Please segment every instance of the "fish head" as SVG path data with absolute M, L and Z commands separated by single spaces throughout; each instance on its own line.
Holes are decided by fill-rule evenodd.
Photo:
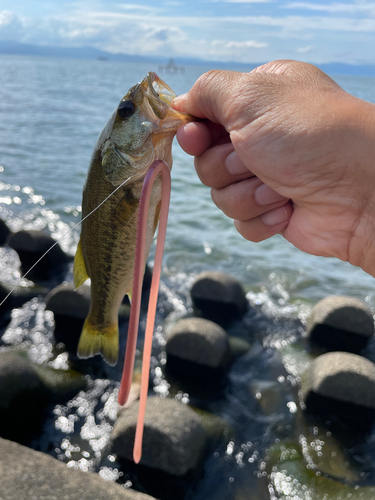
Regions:
M 158 77 L 156 73 L 150 71 L 141 82 L 133 86 L 123 98 L 103 131 L 101 140 L 102 162 L 106 180 L 116 186 L 126 181 L 136 181 L 144 177 L 153 161 L 158 160 L 164 160 L 171 167 L 172 160 L 171 151 L 172 141 L 178 127 L 185 122 L 192 121 L 193 117 L 185 113 L 179 112 L 171 108 L 171 104 L 176 95 L 169 86 Z

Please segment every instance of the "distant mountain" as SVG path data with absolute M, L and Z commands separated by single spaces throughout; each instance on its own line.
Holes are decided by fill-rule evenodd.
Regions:
M 316 64 L 320 69 L 330 75 L 365 76 L 375 77 L 375 65 L 358 65 L 342 63 L 327 63 L 325 64 Z
M 158 62 L 163 58 L 159 58 L 121 54 L 113 54 L 91 47 L 68 47 L 42 46 L 20 43 L 12 41 L 8 41 L 0 40 L 0 54 L 21 55 L 28 55 L 54 57 L 60 57 L 84 59 L 91 59 L 110 60 L 130 62 Z
M 131 62 L 141 62 L 157 64 L 165 64 L 168 59 L 164 57 L 146 56 L 141 56 L 126 54 L 113 54 L 91 47 L 72 47 L 41 46 L 8 41 L 0 40 L 0 54 L 58 57 L 105 60 Z M 331 75 L 343 75 L 368 76 L 375 77 L 375 65 L 356 65 L 336 62 L 336 63 L 315 64 L 325 72 Z M 245 71 L 250 71 L 260 64 L 212 61 L 193 58 L 184 58 L 180 57 L 176 59 L 176 64 L 181 65 L 185 65 L 206 66 L 207 68 L 228 69 L 235 69 Z

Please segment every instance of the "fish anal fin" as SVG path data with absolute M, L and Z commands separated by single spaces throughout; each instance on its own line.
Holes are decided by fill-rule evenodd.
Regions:
M 79 287 L 89 278 L 84 261 L 82 250 L 81 239 L 78 244 L 77 249 L 74 260 L 73 275 L 74 284 L 76 289 Z
M 100 353 L 104 359 L 109 365 L 113 366 L 117 363 L 119 351 L 119 340 L 118 325 L 115 324 L 99 329 L 92 325 L 88 319 L 86 319 L 82 330 L 78 345 L 77 354 L 79 358 L 86 359 L 94 356 Z

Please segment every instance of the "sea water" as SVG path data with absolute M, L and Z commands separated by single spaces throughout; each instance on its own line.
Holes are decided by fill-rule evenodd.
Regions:
M 108 118 L 130 86 L 141 80 L 148 71 L 159 71 L 157 66 L 106 61 L 41 58 L 43 57 L 1 56 L 0 89 L 0 189 L 1 215 L 13 229 L 28 228 L 49 229 L 56 238 L 68 227 L 79 221 L 82 190 L 94 144 Z M 246 290 L 273 289 L 277 284 L 292 302 L 301 299 L 311 304 L 329 294 L 337 293 L 353 295 L 373 305 L 374 280 L 359 269 L 336 260 L 311 256 L 303 253 L 278 236 L 258 244 L 248 242 L 237 233 L 232 222 L 211 201 L 209 189 L 201 184 L 195 172 L 192 158 L 183 152 L 175 141 L 173 149 L 172 194 L 164 261 L 167 274 L 192 276 L 204 269 L 218 269 L 240 278 Z M 375 79 L 369 78 L 339 76 L 334 79 L 347 91 L 361 98 L 375 102 Z M 199 76 L 210 68 L 186 66 L 184 73 L 160 74 L 177 94 L 188 91 Z M 64 249 L 73 255 L 79 232 L 79 228 L 60 243 Z
M 261 448 L 270 423 L 263 421 L 252 404 L 246 404 L 246 395 L 255 373 L 258 378 L 268 370 L 279 347 L 289 345 L 301 332 L 307 315 L 317 301 L 331 294 L 349 295 L 364 300 L 373 311 L 375 304 L 375 280 L 359 269 L 335 259 L 317 257 L 304 254 L 279 236 L 257 244 L 246 241 L 237 233 L 232 222 L 212 202 L 209 189 L 201 184 L 195 172 L 192 158 L 183 152 L 175 141 L 173 148 L 172 192 L 162 277 L 161 290 L 173 318 L 185 315 L 190 309 L 188 290 L 195 277 L 203 270 L 219 270 L 234 276 L 241 281 L 251 303 L 263 318 L 256 324 L 259 336 L 251 353 L 236 365 L 231 374 L 231 386 L 223 401 L 212 404 L 208 409 L 225 418 L 239 431 L 239 439 L 229 435 L 227 445 L 209 460 L 205 477 L 193 499 L 219 499 L 234 498 L 234 492 L 244 490 L 262 470 Z M 107 119 L 130 87 L 143 78 L 148 71 L 159 71 L 158 65 L 89 60 L 59 59 L 19 56 L 0 56 L 0 215 L 13 231 L 24 229 L 44 229 L 57 240 L 79 221 L 81 216 L 81 194 L 94 144 Z M 99 443 L 106 444 L 111 420 L 101 408 L 102 422 L 95 421 L 95 408 L 88 402 L 106 393 L 107 414 L 111 413 L 116 385 L 114 381 L 93 381 L 89 391 L 77 402 L 55 411 L 55 430 L 61 442 L 55 454 L 60 459 L 78 468 L 100 471 L 104 478 L 114 479 L 109 467 L 99 467 L 99 444 L 78 453 L 69 425 L 81 419 L 80 434 L 89 427 Z M 188 91 L 200 75 L 213 66 L 186 66 L 185 71 L 172 74 L 159 74 L 178 95 Z M 360 98 L 375 102 L 375 78 L 332 76 L 347 91 Z M 17 256 L 9 248 L 0 248 L 2 280 L 15 284 L 20 276 Z M 14 335 L 18 328 L 25 332 L 20 341 L 33 336 L 25 325 L 30 323 L 30 306 L 23 318 L 22 311 L 15 315 L 5 337 L 16 343 Z M 34 329 L 47 329 L 47 345 L 54 325 L 50 318 L 40 319 L 44 306 L 42 300 L 34 299 L 31 310 L 35 310 Z M 159 394 L 168 395 L 168 385 L 163 376 L 162 364 L 154 360 L 154 386 Z M 65 251 L 73 256 L 79 237 L 79 226 L 59 242 Z M 48 361 L 50 348 L 35 350 L 37 361 Z M 53 361 L 55 367 L 65 366 L 63 357 Z M 293 404 L 291 379 L 289 403 Z M 87 402 L 85 412 L 81 407 L 85 396 Z

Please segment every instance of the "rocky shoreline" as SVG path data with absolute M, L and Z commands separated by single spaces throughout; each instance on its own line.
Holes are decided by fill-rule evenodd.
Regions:
M 118 380 L 116 371 L 103 365 L 101 358 L 81 361 L 76 356 L 77 341 L 89 306 L 89 289 L 86 285 L 75 291 L 71 283 L 58 283 L 66 275 L 71 259 L 56 245 L 53 252 L 35 267 L 28 277 L 36 283 L 36 287 L 18 287 L 0 309 L 0 317 L 3 335 L 14 310 L 35 296 L 42 297 L 46 310 L 53 312 L 54 343 L 62 353 L 66 353 L 68 368 L 59 369 L 32 361 L 27 346 L 2 346 L 0 353 L 0 471 L 0 499 L 86 499 L 161 499 L 183 498 L 187 486 L 200 476 L 206 460 L 232 430 L 231 423 L 219 416 L 200 410 L 191 403 L 202 401 L 208 395 L 219 398 L 223 387 L 227 386 L 232 364 L 252 352 L 253 346 L 248 336 L 240 334 L 248 329 L 247 316 L 252 310 L 241 283 L 233 277 L 217 271 L 207 271 L 197 277 L 190 289 L 193 313 L 168 326 L 164 336 L 166 358 L 165 369 L 168 378 L 191 395 L 179 398 L 150 396 L 147 408 L 142 461 L 138 467 L 132 464 L 132 449 L 137 411 L 137 380 L 134 381 L 133 403 L 113 415 L 113 426 L 107 448 L 122 471 L 129 471 L 137 477 L 136 487 L 144 493 L 105 480 L 98 475 L 73 470 L 45 453 L 31 449 L 43 434 L 43 427 L 54 406 L 66 404 L 87 388 L 90 379 L 103 378 Z M 300 382 L 295 388 L 295 401 L 288 401 L 290 413 L 296 414 L 295 429 L 308 426 L 305 422 L 317 415 L 320 421 L 330 420 L 358 436 L 367 436 L 375 422 L 375 364 L 360 354 L 374 337 L 374 322 L 371 310 L 360 300 L 339 295 L 324 298 L 313 307 L 303 335 L 308 353 L 308 365 L 296 378 Z M 22 273 L 39 258 L 54 240 L 41 231 L 21 231 L 13 235 L 3 222 L 0 226 L 0 244 L 7 244 L 19 253 Z M 288 377 L 284 361 L 274 365 L 276 376 L 268 382 L 253 381 L 251 387 L 262 414 L 266 416 L 281 410 L 285 403 L 277 394 L 277 382 Z M 345 483 L 349 493 L 355 481 L 358 487 L 351 498 L 370 498 L 375 491 L 361 483 L 359 475 L 348 485 L 344 475 L 351 478 L 351 470 L 346 470 L 342 477 L 314 458 L 315 469 L 337 486 L 337 492 Z M 260 481 L 260 491 L 267 492 L 271 486 L 278 495 L 275 472 L 282 463 L 280 437 L 279 444 L 270 448 L 270 457 L 265 472 L 270 485 Z M 123 303 L 120 320 L 125 324 L 129 314 L 129 304 Z M 304 461 L 303 442 L 293 448 Z M 0 295 L 4 297 L 10 288 L 3 283 L 0 287 Z M 146 298 L 150 273 L 148 269 L 144 285 L 144 294 Z M 338 439 L 335 453 L 346 445 Z M 167 486 L 161 486 L 161 477 L 166 478 Z

